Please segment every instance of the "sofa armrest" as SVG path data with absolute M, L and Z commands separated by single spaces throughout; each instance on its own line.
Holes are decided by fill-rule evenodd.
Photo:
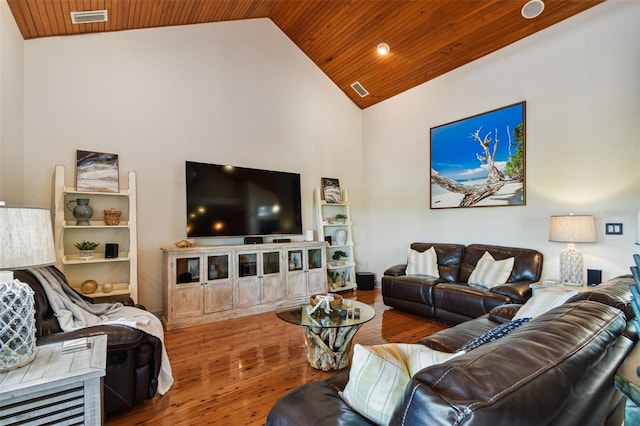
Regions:
M 51 335 L 38 338 L 37 344 L 41 345 L 60 342 L 68 340 L 105 334 L 108 336 L 107 345 L 107 350 L 117 350 L 126 349 L 138 346 L 142 342 L 144 334 L 142 331 L 123 325 L 99 325 L 88 327 L 66 332 L 58 333 Z
M 520 304 L 506 304 L 494 308 L 490 310 L 489 314 L 489 319 L 496 322 L 500 324 L 511 321 L 515 315 L 522 305 Z
M 498 294 L 509 297 L 513 300 L 513 303 L 524 304 L 532 295 L 532 291 L 530 287 L 531 282 L 527 281 L 510 282 L 493 288 L 490 291 Z
M 407 264 L 400 264 L 392 266 L 385 270 L 383 275 L 390 276 L 401 276 L 406 275 L 406 270 Z

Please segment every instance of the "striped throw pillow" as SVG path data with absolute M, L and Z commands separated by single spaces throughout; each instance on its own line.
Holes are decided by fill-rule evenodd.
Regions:
M 405 389 L 414 374 L 422 369 L 432 365 L 444 362 L 464 352 L 451 353 L 440 352 L 418 344 L 388 344 L 372 346 L 363 346 L 356 343 L 354 350 L 348 382 L 342 394 L 343 399 L 354 409 L 362 415 L 377 424 L 388 425 L 394 410 L 404 394 Z
M 512 271 L 514 263 L 514 258 L 512 257 L 498 261 L 497 262 L 489 252 L 485 252 L 477 263 L 468 280 L 468 283 L 481 286 L 489 289 L 506 283 Z
M 408 250 L 408 256 L 406 272 L 407 275 L 423 275 L 436 278 L 439 278 L 439 273 L 437 261 L 437 255 L 434 246 L 423 252 L 419 252 L 410 248 Z

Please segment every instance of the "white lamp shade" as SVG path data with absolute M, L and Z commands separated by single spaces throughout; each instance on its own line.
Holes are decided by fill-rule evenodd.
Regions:
M 51 220 L 49 210 L 45 208 L 14 206 L 0 206 L 0 270 L 7 270 L 49 265 L 54 264 L 56 260 Z
M 596 242 L 596 233 L 594 216 L 588 215 L 562 215 L 560 216 L 551 216 L 549 232 L 549 241 L 556 242 L 577 243 L 592 242 Z

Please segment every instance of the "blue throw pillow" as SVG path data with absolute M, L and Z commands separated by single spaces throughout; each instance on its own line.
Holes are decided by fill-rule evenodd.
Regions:
M 529 321 L 532 318 L 523 318 L 506 322 L 472 339 L 459 348 L 458 351 L 463 351 L 467 352 L 476 348 L 486 343 L 499 339 L 508 334 L 515 329 Z

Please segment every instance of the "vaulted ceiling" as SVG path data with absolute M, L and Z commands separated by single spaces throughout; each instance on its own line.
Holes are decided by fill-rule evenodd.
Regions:
M 25 39 L 96 32 L 117 31 L 255 18 L 269 18 L 360 108 L 368 107 L 430 80 L 601 3 L 605 0 L 546 0 L 542 14 L 533 20 L 521 17 L 521 9 L 528 0 L 225 0 L 6 0 Z M 70 11 L 108 10 L 108 21 L 99 23 L 71 24 Z M 388 55 L 380 56 L 375 47 L 383 41 L 392 48 Z M 356 80 L 370 93 L 364 97 L 359 96 L 351 86 Z

